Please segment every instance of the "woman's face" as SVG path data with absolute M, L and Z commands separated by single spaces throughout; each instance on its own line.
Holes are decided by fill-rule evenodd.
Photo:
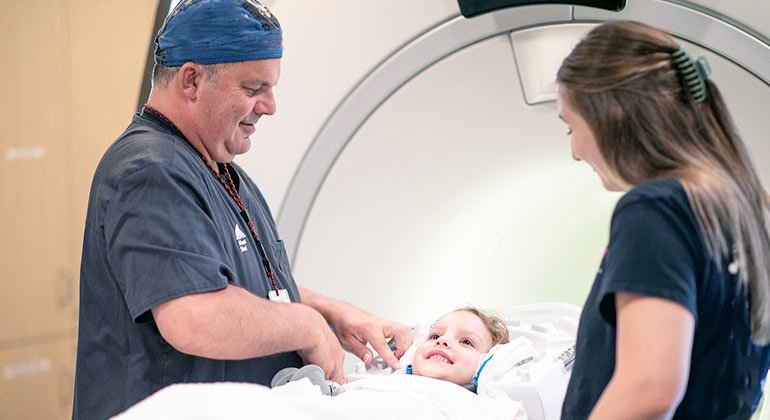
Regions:
M 479 359 L 484 354 L 492 347 L 492 336 L 488 329 L 475 314 L 465 311 L 455 311 L 445 315 L 436 322 L 432 327 L 425 342 L 417 347 L 413 361 L 413 374 L 444 380 L 460 385 L 469 384 L 474 377 Z
M 614 181 L 600 152 L 593 132 L 588 124 L 581 115 L 572 109 L 568 99 L 566 88 L 559 84 L 557 91 L 557 107 L 560 117 L 568 126 L 573 158 L 577 161 L 584 161 L 590 165 L 599 176 L 605 189 L 609 191 L 622 191 L 625 189 Z

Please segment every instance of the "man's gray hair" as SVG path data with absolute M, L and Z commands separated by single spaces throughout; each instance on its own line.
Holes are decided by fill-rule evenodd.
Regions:
M 178 72 L 181 66 L 170 67 L 157 63 L 156 63 L 153 69 L 152 80 L 153 87 L 163 88 L 167 86 Z M 218 63 L 216 64 L 200 65 L 209 81 L 216 82 L 218 81 L 221 69 L 232 63 Z

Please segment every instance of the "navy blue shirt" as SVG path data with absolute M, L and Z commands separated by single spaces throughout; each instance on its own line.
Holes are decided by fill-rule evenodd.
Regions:
M 233 284 L 265 298 L 271 287 L 258 253 L 256 244 L 234 201 L 189 143 L 172 127 L 150 112 L 136 115 L 127 129 L 108 149 L 97 167 L 91 189 L 85 230 L 81 269 L 79 326 L 73 419 L 105 419 L 120 412 L 166 385 L 187 382 L 235 381 L 268 384 L 277 371 L 288 366 L 301 366 L 301 358 L 293 352 L 246 360 L 214 360 L 180 353 L 164 340 L 152 318 L 151 308 L 181 296 L 219 290 Z M 267 205 L 256 186 L 236 164 L 229 164 L 229 170 L 273 268 L 275 280 L 279 288 L 286 289 L 293 302 L 299 302 L 299 294 L 291 274 L 286 253 Z
M 685 396 L 674 414 L 674 419 L 726 419 L 733 415 L 746 420 L 758 404 L 770 358 L 768 347 L 757 347 L 750 342 L 749 315 L 745 288 L 738 288 L 738 277 L 729 273 L 728 260 L 716 261 L 709 257 L 697 223 L 684 190 L 677 181 L 670 179 L 656 179 L 637 185 L 621 198 L 616 207 L 612 219 L 609 243 L 593 286 L 582 311 L 577 338 L 576 358 L 562 410 L 562 419 L 586 419 L 613 375 L 616 354 L 615 293 L 624 292 L 667 299 L 686 307 L 694 315 L 695 325 L 689 379 Z

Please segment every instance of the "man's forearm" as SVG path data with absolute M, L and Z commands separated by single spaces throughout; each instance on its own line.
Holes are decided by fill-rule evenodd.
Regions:
M 215 359 L 242 359 L 259 357 L 282 352 L 300 350 L 312 347 L 322 340 L 323 335 L 322 328 L 327 328 L 321 315 L 309 306 L 296 303 L 278 303 L 257 297 L 244 289 L 231 285 L 219 291 L 191 295 L 175 299 L 153 308 L 153 315 L 163 337 L 179 351 L 197 356 Z

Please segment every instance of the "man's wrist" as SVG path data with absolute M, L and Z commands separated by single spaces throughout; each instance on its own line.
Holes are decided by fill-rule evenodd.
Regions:
M 304 303 L 318 312 L 330 323 L 334 324 L 335 313 L 339 311 L 343 307 L 350 304 L 345 302 L 330 298 L 313 292 L 306 289 L 302 289 L 302 298 Z

